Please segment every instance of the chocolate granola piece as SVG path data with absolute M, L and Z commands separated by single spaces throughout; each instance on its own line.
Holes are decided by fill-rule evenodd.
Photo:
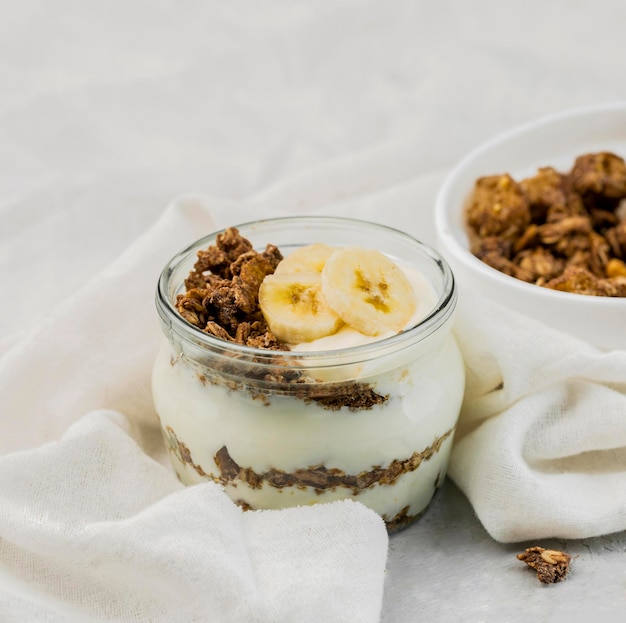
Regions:
M 591 272 L 599 277 L 604 277 L 606 274 L 606 268 L 610 258 L 610 246 L 605 237 L 593 231 L 589 234 L 589 241 L 590 245 L 589 252 L 590 257 L 588 265 Z
M 242 321 L 237 327 L 234 338 L 234 341 L 240 344 L 256 348 L 275 350 L 284 350 L 283 346 L 269 330 L 264 319 L 262 317 L 258 320 L 248 321 Z
M 314 402 L 326 409 L 331 410 L 338 410 L 345 406 L 351 411 L 358 411 L 371 409 L 376 405 L 384 404 L 388 399 L 388 395 L 384 395 L 379 394 L 369 385 L 362 383 L 352 383 L 337 386 L 329 385 L 320 385 L 320 388 L 312 390 L 309 387 L 303 395 L 304 402 Z
M 206 288 L 206 278 L 200 273 L 192 271 L 184 281 L 184 284 L 187 291 L 194 289 L 202 289 Z
M 239 311 L 238 302 L 241 303 L 241 298 L 237 299 L 237 294 L 232 285 L 221 285 L 210 290 L 205 298 L 205 302 L 208 308 L 212 310 L 215 315 L 216 322 L 229 332 L 235 332 L 239 322 Z
M 587 195 L 618 199 L 626 197 L 626 163 L 621 157 L 609 152 L 601 152 L 582 155 L 577 158 L 570 174 L 570 178 L 574 189 L 583 196 Z
M 384 523 L 389 534 L 399 532 L 411 524 L 418 519 L 425 513 L 426 509 L 420 513 L 413 515 L 408 515 L 409 506 L 405 506 L 393 517 L 389 518 L 385 515 L 382 516 Z
M 561 274 L 564 268 L 564 260 L 557 257 L 547 249 L 540 247 L 536 247 L 522 251 L 515 256 L 514 263 L 518 265 L 520 269 L 528 272 L 531 276 L 527 281 L 535 283 L 540 282 L 542 283 L 546 281 L 554 278 Z
M 285 346 L 268 330 L 253 334 L 246 338 L 245 345 L 254 348 L 270 350 L 284 350 Z
M 230 270 L 233 276 L 233 282 L 237 278 L 249 288 L 258 290 L 265 276 L 273 273 L 276 267 L 267 257 L 254 251 L 249 251 L 241 256 L 231 264 Z
M 548 584 L 557 583 L 565 579 L 568 573 L 571 557 L 564 552 L 556 550 L 551 550 L 538 546 L 534 546 L 517 555 L 518 559 L 524 562 L 530 567 L 536 570 L 538 579 L 543 583 Z
M 488 265 L 505 274 L 527 282 L 534 282 L 535 278 L 533 272 L 500 255 L 496 252 L 489 252 L 479 256 L 481 260 Z
M 541 241 L 545 245 L 553 245 L 557 246 L 567 237 L 573 238 L 577 234 L 589 234 L 592 230 L 591 220 L 589 216 L 572 216 L 560 220 L 556 222 L 547 223 L 538 227 L 538 235 Z
M 602 284 L 602 296 L 626 297 L 626 276 L 616 276 L 601 280 Z
M 194 265 L 194 271 L 190 274 L 190 278 L 193 276 L 200 278 L 206 273 L 210 272 L 216 275 L 223 276 L 223 274 L 230 265 L 224 252 L 215 246 L 212 246 L 206 249 L 200 249 L 197 253 L 197 259 Z
M 226 279 L 232 278 L 231 264 L 237 260 L 240 256 L 252 250 L 252 244 L 245 238 L 241 236 L 237 228 L 232 227 L 217 235 L 215 244 L 207 248 L 197 252 L 197 259 L 193 271 L 187 279 L 196 280 L 208 272 Z
M 619 216 L 613 211 L 601 208 L 590 206 L 589 211 L 591 217 L 594 230 L 602 232 L 619 224 Z
M 585 268 L 570 265 L 564 270 L 563 274 L 543 284 L 549 288 L 566 292 L 596 296 L 621 297 L 626 296 L 626 277 L 617 276 L 609 278 L 599 278 Z
M 545 287 L 566 292 L 582 294 L 595 294 L 597 279 L 592 273 L 583 267 L 569 265 L 561 275 L 545 283 Z
M 251 261 L 255 262 L 259 270 L 264 273 L 261 282 L 265 276 L 274 272 L 283 257 L 279 249 L 274 245 L 268 244 L 262 254 L 252 250 L 242 254 L 230 265 L 230 270 L 233 276 L 241 274 L 242 268 Z
M 589 211 L 581 196 L 573 187 L 570 177 L 563 174 L 562 179 L 565 202 L 559 202 L 548 206 L 545 221 L 548 223 L 553 223 L 561 221 L 562 219 L 581 216 L 589 216 Z
M 531 223 L 512 245 L 513 251 L 517 253 L 526 249 L 536 247 L 539 243 L 539 226 L 535 223 Z
M 191 324 L 202 329 L 206 326 L 208 316 L 207 311 L 202 302 L 207 294 L 205 289 L 194 288 L 182 295 L 177 295 L 176 306 L 181 316 Z
M 226 229 L 216 237 L 216 246 L 225 253 L 228 262 L 232 263 L 236 261 L 236 259 L 253 248 L 251 242 L 240 234 L 239 230 L 235 227 L 231 227 Z
M 614 227 L 605 232 L 605 236 L 611 247 L 612 252 L 616 258 L 626 260 L 626 219 Z
M 262 253 L 255 251 L 249 241 L 241 235 L 237 228 L 229 228 L 216 237 L 216 243 L 208 248 L 198 251 L 196 264 L 185 281 L 187 292 L 177 297 L 176 306 L 181 316 L 196 327 L 218 338 L 250 346 L 276 350 L 285 348 L 269 331 L 258 305 L 258 290 L 265 276 L 272 274 L 283 256 L 275 245 L 268 245 Z
M 239 476 L 240 471 L 240 467 L 232 458 L 228 452 L 227 447 L 224 446 L 218 450 L 214 458 L 216 464 L 220 472 L 220 480 L 225 483 L 233 480 Z
M 474 240 L 472 248 L 472 253 L 479 259 L 488 265 L 503 273 L 525 281 L 534 281 L 533 274 L 513 261 L 513 254 L 516 249 L 512 240 L 497 236 L 490 236 L 488 237 Z M 532 236 L 531 227 L 536 229 L 536 225 L 530 225 L 522 236 Z
M 167 449 L 175 455 L 181 462 L 190 466 L 202 477 L 210 478 L 209 474 L 204 471 L 201 466 L 194 463 L 189 448 L 181 441 L 177 437 L 175 431 L 169 426 L 162 429 L 163 438 Z
M 268 261 L 275 270 L 282 259 L 284 259 L 282 254 L 279 249 L 275 245 L 271 244 L 267 244 L 266 248 L 262 254 L 264 258 L 268 260 Z
M 511 260 L 513 253 L 513 244 L 511 240 L 498 236 L 489 236 L 482 238 L 476 238 L 472 244 L 472 253 L 481 260 L 484 256 L 492 255 L 502 257 Z
M 506 238 L 512 238 L 518 235 L 530 224 L 530 211 L 528 203 L 520 186 L 509 174 L 480 177 L 476 182 L 467 210 L 467 221 L 472 230 L 480 237 L 499 236 Z
M 551 207 L 558 206 L 565 211 L 567 204 L 564 182 L 564 176 L 552 167 L 541 167 L 534 176 L 524 179 L 520 182 L 520 186 L 528 201 L 532 223 L 541 223 L 545 222 L 548 211 Z
M 226 330 L 214 321 L 208 321 L 203 331 L 220 339 L 228 341 L 233 340 Z
M 604 237 L 592 229 L 592 219 L 588 216 L 578 216 L 565 218 L 555 223 L 546 223 L 538 228 L 541 241 L 545 246 L 549 247 L 556 256 L 566 258 L 568 265 L 582 266 L 597 276 L 601 277 L 605 275 L 605 266 L 609 259 L 610 246 Z

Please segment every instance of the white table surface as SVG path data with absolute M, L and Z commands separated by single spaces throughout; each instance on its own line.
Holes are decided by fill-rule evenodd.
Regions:
M 237 202 L 258 194 L 272 198 L 271 187 L 333 163 L 406 148 L 410 158 L 396 175 L 400 190 L 406 183 L 406 200 L 384 209 L 384 189 L 368 204 L 371 218 L 405 227 L 429 243 L 433 240 L 431 208 L 438 186 L 448 170 L 470 149 L 498 132 L 543 115 L 578 106 L 626 99 L 626 6 L 618 0 L 571 0 L 515 2 L 477 1 L 369 2 L 324 0 L 316 2 L 95 2 L 30 0 L 13 4 L 3 1 L 0 17 L 0 355 L 45 313 L 114 258 L 156 219 L 170 199 L 188 190 Z M 543 587 L 514 555 L 528 544 L 500 545 L 484 532 L 466 500 L 450 481 L 421 522 L 391 538 L 382 621 L 545 621 L 576 620 L 596 614 L 602 621 L 622 621 L 626 598 L 625 533 L 568 543 L 554 541 L 541 544 L 565 548 L 574 556 L 572 576 L 561 585 Z M 325 201 L 311 189 L 311 210 Z M 227 203 L 217 222 L 230 225 Z M 350 202 L 336 204 L 344 215 L 350 215 Z

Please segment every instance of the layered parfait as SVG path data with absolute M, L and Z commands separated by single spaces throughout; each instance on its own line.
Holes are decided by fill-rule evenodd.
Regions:
M 330 241 L 289 244 L 286 252 L 271 243 L 259 247 L 243 234 L 245 229 L 259 239 L 265 230 L 278 231 L 275 221 L 225 230 L 176 257 L 161 277 L 156 301 L 167 337 L 154 365 L 153 388 L 155 404 L 174 467 L 181 481 L 189 485 L 211 479 L 220 484 L 234 501 L 245 509 L 278 508 L 352 498 L 379 512 L 390 530 L 402 527 L 421 514 L 444 478 L 463 393 L 463 363 L 450 329 L 456 298 L 452 276 L 444 262 L 431 250 L 395 230 L 337 219 L 282 219 L 301 231 L 301 241 L 337 222 Z M 367 241 L 386 239 L 386 252 L 357 244 L 359 227 L 368 229 Z M 402 239 L 397 258 L 390 253 L 395 237 Z M 191 256 L 194 262 L 183 280 L 181 272 Z M 351 232 L 345 245 L 339 244 L 341 231 Z

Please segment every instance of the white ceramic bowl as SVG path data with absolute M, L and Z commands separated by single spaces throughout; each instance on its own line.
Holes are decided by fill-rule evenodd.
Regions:
M 438 194 L 435 210 L 435 224 L 440 252 L 446 257 L 454 272 L 461 293 L 468 288 L 561 330 L 577 336 L 604 350 L 626 349 L 626 298 L 597 297 L 556 291 L 529 284 L 499 272 L 470 254 L 463 213 L 465 202 L 478 177 L 508 172 L 518 181 L 534 174 L 540 166 L 552 166 L 560 171 L 570 170 L 577 156 L 588 152 L 611 151 L 626 158 L 626 102 L 573 110 L 550 116 L 514 129 L 494 138 L 473 151 L 460 162 L 447 177 Z

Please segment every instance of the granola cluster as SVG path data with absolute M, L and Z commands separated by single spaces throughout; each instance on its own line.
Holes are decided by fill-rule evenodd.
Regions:
M 268 244 L 263 252 L 257 252 L 248 239 L 242 236 L 237 228 L 232 227 L 217 236 L 215 244 L 198 252 L 196 264 L 185 281 L 186 293 L 177 295 L 176 308 L 182 317 L 197 328 L 220 339 L 256 348 L 271 350 L 289 350 L 288 346 L 279 341 L 270 331 L 260 309 L 258 296 L 260 286 L 266 275 L 272 274 L 283 257 L 277 246 Z M 271 368 L 263 365 L 243 367 L 235 360 L 217 363 L 204 374 L 197 375 L 202 383 L 219 383 L 233 390 L 245 391 L 255 399 L 268 401 L 263 389 L 255 389 L 249 382 L 253 380 L 280 385 L 289 385 L 293 395 L 305 402 L 314 402 L 328 410 L 338 410 L 344 407 L 352 411 L 368 410 L 388 402 L 388 395 L 380 395 L 368 384 L 351 381 L 333 383 L 319 382 L 308 375 L 305 370 L 289 366 L 285 360 L 276 357 Z M 238 380 L 232 377 L 241 377 L 246 380 Z
M 626 297 L 626 174 L 626 164 L 622 158 L 607 151 L 579 156 L 568 173 L 561 173 L 551 167 L 540 168 L 535 175 L 517 182 L 508 173 L 478 178 L 467 206 L 466 218 L 470 233 L 472 253 L 487 264 L 506 274 L 530 283 L 561 291 L 599 296 Z
M 269 330 L 259 307 L 258 296 L 259 288 L 266 275 L 272 274 L 283 257 L 276 246 L 268 244 L 262 254 L 254 250 L 250 241 L 241 236 L 237 228 L 232 227 L 217 236 L 216 244 L 198 252 L 194 268 L 185 281 L 186 292 L 177 296 L 176 307 L 181 316 L 190 323 L 205 332 L 221 339 L 253 347 L 278 350 L 285 348 Z
M 534 546 L 517 555 L 517 558 L 525 563 L 536 571 L 538 580 L 545 584 L 550 584 L 557 583 L 565 579 L 568 574 L 571 558 L 567 553 L 557 550 L 551 550 L 538 546 Z

